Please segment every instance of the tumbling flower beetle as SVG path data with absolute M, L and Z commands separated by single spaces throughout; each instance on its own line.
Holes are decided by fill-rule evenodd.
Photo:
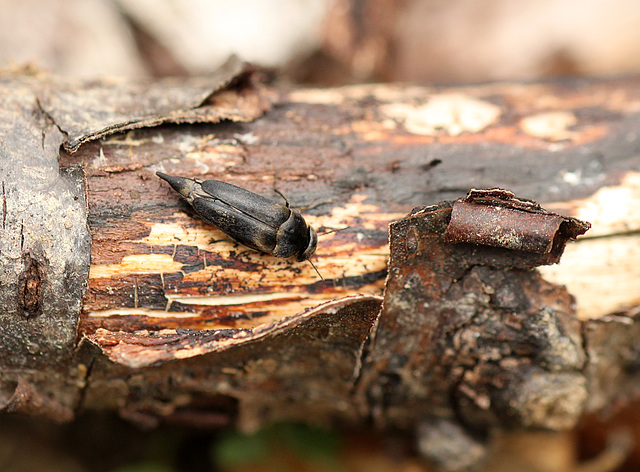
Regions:
M 183 197 L 206 222 L 217 227 L 238 243 L 259 251 L 283 258 L 296 257 L 298 261 L 308 260 L 316 250 L 317 242 L 317 233 L 304 219 L 299 211 L 290 208 L 285 197 L 286 205 L 274 202 L 267 198 L 231 184 L 214 180 L 203 180 L 172 176 L 157 171 L 158 176 L 166 181 Z

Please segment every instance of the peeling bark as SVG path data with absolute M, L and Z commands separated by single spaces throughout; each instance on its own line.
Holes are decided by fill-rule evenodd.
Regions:
M 445 243 L 466 243 L 505 248 L 510 250 L 547 256 L 532 263 L 532 266 L 555 263 L 559 261 L 567 242 L 586 232 L 591 227 L 590 223 L 581 221 L 575 218 L 564 217 L 546 211 L 533 201 L 517 199 L 513 193 L 498 189 L 472 190 L 468 196 L 455 202 L 452 208 L 451 220 L 445 231 Z

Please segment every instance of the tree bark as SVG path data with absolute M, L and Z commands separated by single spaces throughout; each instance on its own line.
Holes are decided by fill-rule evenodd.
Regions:
M 0 351 L 0 403 L 4 410 L 67 420 L 83 409 L 111 409 L 148 426 L 170 420 L 216 426 L 231 423 L 250 429 L 279 418 L 363 423 L 372 420 L 381 427 L 417 430 L 422 437 L 442 437 L 443 431 L 456 431 L 460 452 L 471 463 L 483 453 L 481 436 L 497 428 L 572 429 L 583 415 L 630 402 L 637 397 L 634 340 L 638 326 L 640 235 L 639 80 L 577 81 L 524 85 L 499 84 L 451 89 L 377 85 L 318 90 L 278 90 L 277 95 L 257 82 L 256 75 L 234 62 L 217 77 L 183 84 L 71 84 L 61 79 L 15 76 L 5 77 L 4 123 L 20 123 L 2 136 L 3 219 Z M 319 278 L 309 263 L 279 259 L 238 246 L 216 228 L 204 224 L 165 182 L 155 172 L 226 181 L 278 200 L 276 189 L 322 234 L 313 260 L 325 280 Z M 457 209 L 450 201 L 466 195 L 471 188 L 501 187 L 563 215 L 556 222 L 588 220 L 594 228 L 566 249 L 565 264 L 533 270 L 536 265 L 552 263 L 543 245 L 513 246 L 494 234 L 487 239 L 447 240 Z M 449 468 L 460 466 L 431 440 L 422 452 Z M 517 208 L 530 223 L 531 209 Z

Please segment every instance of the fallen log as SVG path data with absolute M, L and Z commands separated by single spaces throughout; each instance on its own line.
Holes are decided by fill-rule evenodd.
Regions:
M 484 443 L 492 431 L 508 428 L 572 429 L 584 415 L 611 411 L 637 398 L 634 341 L 638 327 L 640 168 L 638 128 L 640 80 L 568 81 L 526 85 L 498 84 L 453 89 L 371 85 L 334 89 L 272 90 L 259 83 L 255 72 L 233 61 L 214 78 L 162 83 L 75 83 L 47 76 L 4 75 L 2 115 L 2 239 L 0 243 L 0 405 L 3 410 L 67 421 L 84 409 L 109 409 L 147 426 L 170 420 L 217 426 L 230 423 L 249 429 L 280 419 L 362 424 L 371 421 L 383 428 L 419 431 L 420 438 L 440 438 L 453 430 L 461 449 L 449 458 L 437 439 L 427 441 L 423 453 L 448 468 L 471 464 L 484 454 Z M 269 256 L 237 245 L 218 229 L 205 224 L 154 172 L 226 181 L 279 201 L 279 190 L 320 234 L 314 261 L 324 280 L 308 264 Z M 486 208 L 464 213 L 479 194 L 452 204 L 473 189 L 499 187 L 513 191 L 511 204 L 532 199 L 557 216 L 532 223 L 529 203 L 519 209 L 509 240 L 498 230 L 478 239 L 468 225 Z M 564 242 L 585 232 L 589 220 L 593 229 L 568 247 L 561 263 L 534 270 L 535 266 L 557 262 L 563 250 L 549 256 L 560 233 Z M 500 197 L 488 206 L 490 215 L 505 205 Z M 504 227 L 499 218 L 479 231 Z

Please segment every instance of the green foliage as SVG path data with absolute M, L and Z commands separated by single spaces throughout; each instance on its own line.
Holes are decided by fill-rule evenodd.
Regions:
M 335 471 L 339 472 L 342 468 L 339 463 L 338 459 L 340 439 L 336 433 L 298 423 L 278 423 L 263 429 L 254 434 L 246 435 L 235 432 L 227 433 L 216 442 L 212 451 L 214 461 L 222 470 L 231 470 L 250 466 L 263 470 L 277 470 L 281 472 L 305 470 L 315 472 Z

